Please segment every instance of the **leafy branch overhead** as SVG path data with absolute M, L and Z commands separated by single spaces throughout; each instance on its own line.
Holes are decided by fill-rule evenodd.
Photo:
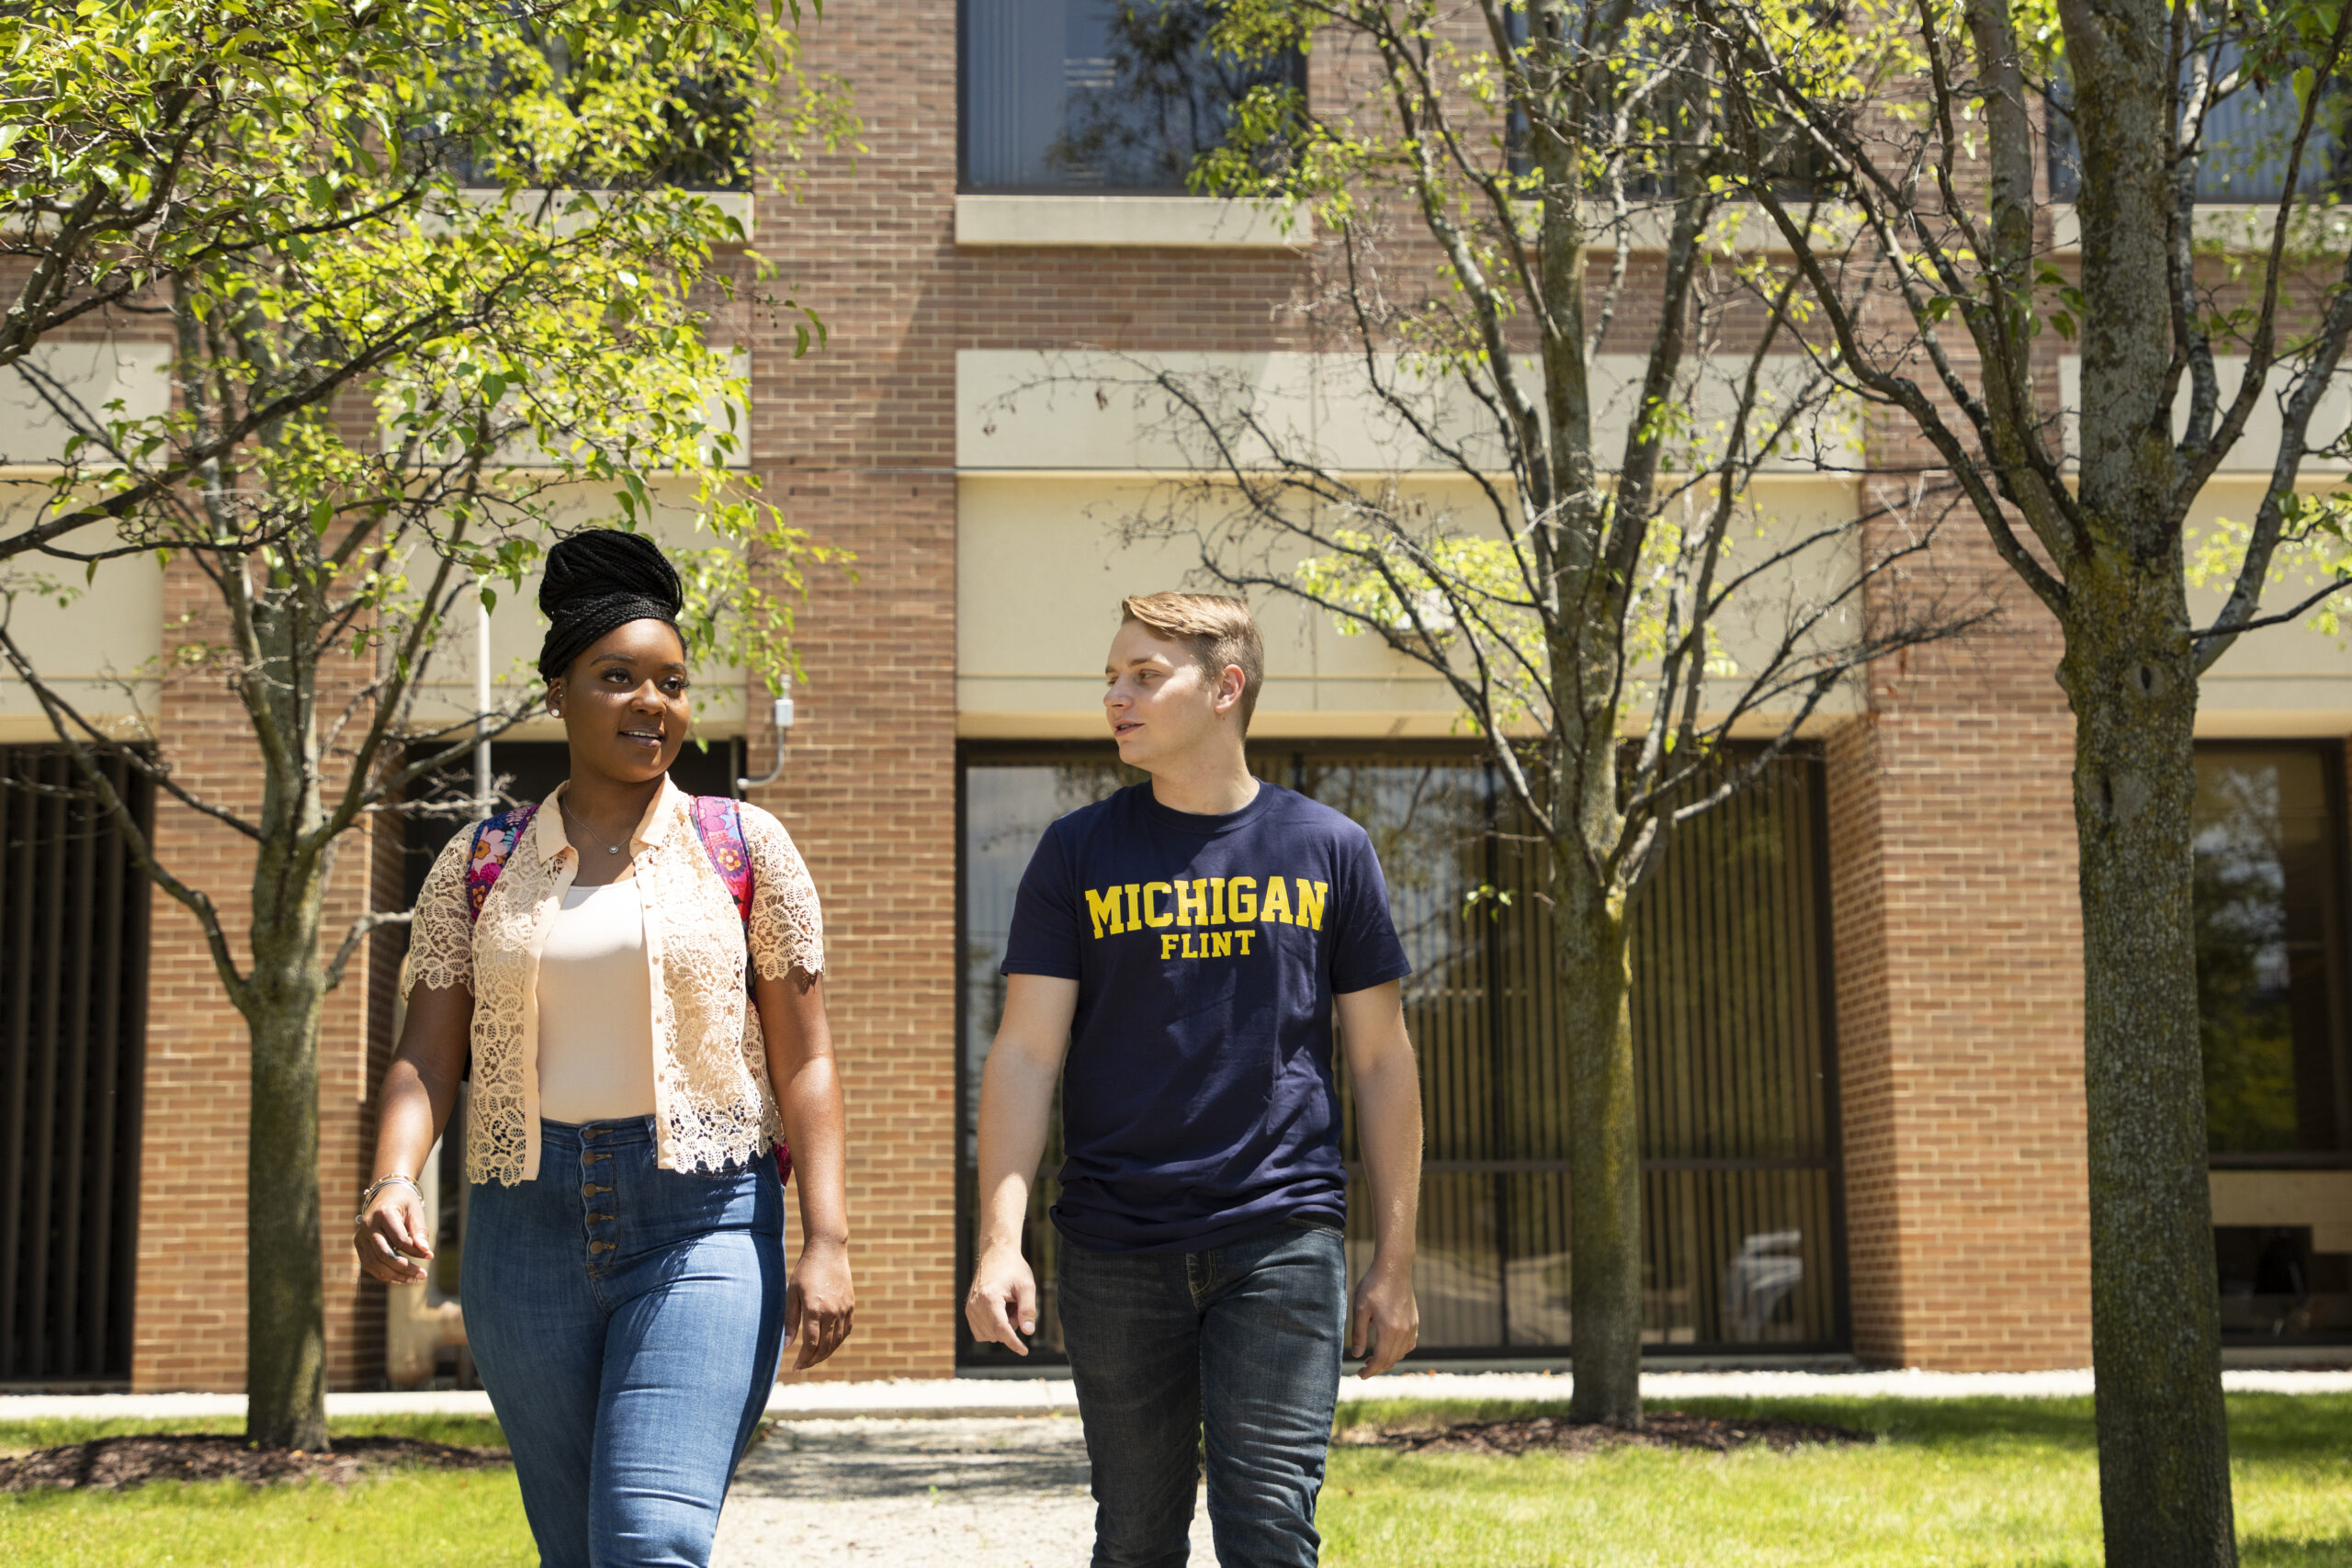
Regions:
M 424 708 L 439 646 L 458 611 L 522 589 L 553 531 L 603 522 L 684 536 L 690 654 L 782 678 L 802 568 L 838 556 L 792 526 L 743 469 L 749 333 L 770 321 L 803 351 L 822 342 L 822 324 L 750 246 L 740 204 L 700 186 L 750 190 L 756 172 L 787 192 L 801 152 L 855 136 L 845 89 L 800 70 L 797 9 L 771 11 L 755 0 L 689 0 L 658 6 L 560 0 L 490 9 L 414 0 L 353 6 L 299 0 L 90 0 L 11 15 L 0 85 L 17 112 L 0 131 L 0 254 L 13 261 L 0 375 L 35 418 L 0 442 L 51 471 L 0 486 L 0 552 L 9 593 L 68 596 L 113 562 L 181 562 L 209 580 L 218 602 L 166 636 L 163 676 L 220 680 L 250 722 L 264 780 L 259 808 L 200 796 L 162 754 L 132 753 L 167 793 L 288 856 L 298 883 L 318 868 L 337 835 L 522 713 L 520 697 L 487 716 Z M 0 646 L 70 743 L 108 745 L 10 627 Z M 147 869 L 204 920 L 232 997 L 246 984 L 207 900 L 176 882 L 119 811 Z
M 549 537 L 594 523 L 660 530 L 682 552 L 691 655 L 781 679 L 803 570 L 839 557 L 794 528 L 743 468 L 747 352 L 755 337 L 808 351 L 822 325 L 748 243 L 741 191 L 792 189 L 797 157 L 854 137 L 845 89 L 801 70 L 797 11 L 751 0 L 536 0 L 474 7 L 436 0 L 87 0 L 0 10 L 0 276 L 8 287 L 0 378 L 29 416 L 0 437 L 1 658 L 35 696 L 146 874 L 195 917 L 248 1036 L 247 1439 L 267 1447 L 324 1447 L 319 1047 L 324 998 L 390 910 L 327 932 L 328 883 L 344 836 L 376 814 L 415 807 L 426 778 L 523 716 L 529 682 L 484 711 L 446 671 L 446 644 L 472 645 L 481 604 L 523 590 Z M 20 610 L 111 574 L 155 573 L 177 604 L 156 667 L 121 681 L 130 714 L 91 712 Z M 128 766 L 177 804 L 175 825 L 231 832 L 251 858 L 242 899 L 150 839 L 108 780 Z M 155 682 L 226 696 L 221 723 L 160 728 L 136 711 Z M 205 748 L 236 745 L 235 766 L 175 751 L 194 729 Z
M 1857 396 L 1901 409 L 1945 460 L 2004 558 L 2054 612 L 2067 613 L 2070 565 L 2094 553 L 2099 530 L 2072 475 L 2083 466 L 2132 461 L 2103 434 L 2132 422 L 2093 416 L 2074 439 L 2036 382 L 2034 341 L 2047 329 L 2085 352 L 2117 323 L 2086 320 L 2085 279 L 2055 262 L 2035 226 L 2037 170 L 2075 183 L 2114 117 L 2098 76 L 2081 85 L 2056 0 L 1917 6 L 1886 0 L 1844 7 L 1837 28 L 1786 0 L 1701 0 L 1699 10 L 1724 64 L 1727 139 L 1751 168 L 1767 160 L 1759 128 L 1794 121 L 1862 243 L 1838 247 L 1805 231 L 1806 214 L 1768 183 L 1751 186 L 1753 201 L 1792 245 L 1824 308 L 1840 383 Z M 2273 411 L 2280 423 L 2268 483 L 2251 515 L 2203 529 L 2196 577 L 2226 590 L 2224 606 L 2198 634 L 2198 670 L 2210 669 L 2245 632 L 2306 614 L 2352 577 L 2346 491 L 2311 492 L 2310 460 L 2352 457 L 2351 434 L 2329 406 L 2352 321 L 2352 223 L 2340 205 L 2352 103 L 2340 84 L 2352 45 L 2352 7 L 2301 4 L 2171 6 L 2161 50 L 2178 75 L 2164 120 L 2166 159 L 2144 164 L 2162 186 L 2166 222 L 2148 238 L 2172 340 L 2148 365 L 2132 411 L 2159 410 L 2177 429 L 2147 525 L 2177 538 L 2208 484 Z M 1872 314 L 1887 299 L 1837 287 L 1863 256 L 1885 279 L 1902 329 Z M 2266 585 L 2299 578 L 2315 589 L 2282 613 L 2257 615 Z M 2248 178 L 2271 194 L 2220 210 L 2199 206 Z M 1852 72 L 1857 58 L 1891 63 L 1894 75 L 1866 82 Z M 2076 27 L 2075 50 L 2115 47 Z
M 1208 41 L 1250 85 L 1231 108 L 1229 134 L 1194 169 L 1196 190 L 1269 204 L 1306 247 L 1313 277 L 1297 300 L 1319 347 L 1323 428 L 1363 432 L 1366 455 L 1302 437 L 1236 379 L 1119 355 L 1069 368 L 1158 409 L 1204 483 L 1139 526 L 1198 537 L 1210 576 L 1304 597 L 1352 633 L 1375 636 L 1446 680 L 1539 831 L 1587 856 L 1601 883 L 1641 874 L 1665 818 L 1705 808 L 1737 779 L 1691 794 L 1734 730 L 1768 743 L 1748 761 L 1766 766 L 1855 667 L 1972 617 L 1882 592 L 1933 530 L 1925 498 L 1901 487 L 1850 516 L 1815 525 L 1775 516 L 1755 479 L 1775 469 L 1851 470 L 1856 409 L 1820 358 L 1819 306 L 1792 268 L 1758 250 L 1732 188 L 1737 159 L 1720 144 L 1706 37 L 1670 6 L 1377 4 L 1363 0 L 1237 0 L 1216 8 Z M 1609 778 L 1606 842 L 1588 835 L 1587 785 Z M 1869 520 L 1902 523 L 1875 532 L 1860 573 L 1847 570 Z M 1557 766 L 1527 767 L 1535 740 L 1556 748 Z M 1281 58 L 1312 51 L 1313 72 L 1274 69 Z M 1793 168 L 1801 133 L 1793 124 L 1781 137 Z M 1826 232 L 1843 220 L 1826 208 L 1809 216 Z
M 1809 280 L 1763 245 L 1737 195 L 1740 157 L 1724 142 L 1720 79 L 1708 37 L 1685 8 L 1624 0 L 1223 0 L 1205 42 L 1248 87 L 1229 108 L 1227 135 L 1193 169 L 1196 190 L 1257 203 L 1284 221 L 1302 258 L 1292 313 L 1305 350 L 1274 367 L 1106 351 L 1067 354 L 1009 399 L 1090 388 L 1104 413 L 1117 398 L 1180 473 L 1125 520 L 1128 536 L 1191 544 L 1209 581 L 1290 602 L 1395 653 L 1451 705 L 1507 787 L 1510 833 L 1541 846 L 1526 893 L 1543 908 L 1567 1053 L 1576 1418 L 1637 1424 L 1642 1334 L 1640 1156 L 1629 997 L 1628 905 L 1675 826 L 1758 780 L 1827 716 L 1838 689 L 1872 660 L 1981 623 L 1984 604 L 1947 604 L 1912 581 L 1947 502 L 1907 481 L 1860 496 L 1856 415 Z M 1788 116 L 1769 131 L 1792 190 L 1805 180 L 1803 122 Z M 1800 199 L 1801 221 L 1835 233 L 1846 215 Z
M 2199 712 L 2211 670 L 2248 632 L 2306 615 L 2348 581 L 2344 476 L 2312 462 L 2346 456 L 2341 371 L 2352 324 L 2352 231 L 2343 208 L 2351 6 L 2260 0 L 1952 0 L 1819 8 L 1783 0 L 1692 0 L 1718 66 L 1724 126 L 1746 191 L 1820 300 L 1827 368 L 1843 388 L 1916 429 L 2008 570 L 2039 598 L 2059 647 L 2053 672 L 2071 709 L 2084 1003 L 2082 1056 L 2092 1356 L 2098 1371 L 2101 1499 L 2108 1562 L 2210 1566 L 2236 1562 L 2228 1432 L 2222 1397 L 2194 885 Z M 1769 173 L 1770 139 L 1800 127 L 1819 189 L 1853 215 L 1851 241 L 1825 241 Z M 1896 62 L 1891 91 L 1856 81 L 1856 52 Z M 2197 517 L 2251 500 L 2253 515 L 2199 530 Z M 2275 580 L 2298 578 L 2285 603 L 2265 604 Z

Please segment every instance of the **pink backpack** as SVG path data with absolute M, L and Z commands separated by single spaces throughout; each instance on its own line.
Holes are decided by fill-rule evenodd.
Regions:
M 696 835 L 736 907 L 748 935 L 753 892 L 753 874 L 741 818 L 740 803 L 729 797 L 691 796 L 689 807 Z M 477 920 L 508 858 L 522 840 L 539 806 L 528 802 L 484 819 L 475 827 L 466 882 L 469 920 Z M 780 1179 L 789 1180 L 791 1166 L 789 1146 L 780 1140 L 775 1150 Z

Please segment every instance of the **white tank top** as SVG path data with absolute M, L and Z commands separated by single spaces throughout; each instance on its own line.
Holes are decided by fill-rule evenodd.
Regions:
M 539 1111 L 549 1120 L 571 1123 L 649 1115 L 655 1111 L 651 994 L 640 885 L 634 877 L 603 886 L 568 889 L 548 932 L 537 972 Z

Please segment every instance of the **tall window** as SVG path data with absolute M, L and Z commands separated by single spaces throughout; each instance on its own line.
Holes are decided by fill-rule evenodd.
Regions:
M 963 184 L 973 191 L 1181 192 L 1195 159 L 1223 138 L 1234 103 L 1260 82 L 1295 79 L 1295 62 L 1272 71 L 1245 67 L 1206 47 L 1216 0 L 963 0 L 961 49 Z
M 1818 1350 L 1844 1343 L 1841 1240 L 1816 765 L 1792 761 L 1767 783 L 1696 822 L 1676 840 L 1634 909 L 1638 975 L 1634 1021 L 1642 1099 L 1645 1338 L 1661 1350 L 1733 1346 Z M 1466 750 L 1253 749 L 1253 771 L 1347 812 L 1370 831 L 1389 882 L 1392 913 L 1414 967 L 1403 995 L 1420 1064 L 1427 1138 L 1417 1278 L 1425 1351 L 1442 1355 L 1558 1350 L 1570 1341 L 1566 1059 L 1536 848 L 1516 828 L 1499 782 Z M 1041 832 L 1056 818 L 1132 781 L 1099 750 L 989 748 L 966 755 L 962 810 L 962 1185 L 967 1223 L 975 1192 L 973 1122 L 982 1065 L 1002 1006 L 1001 956 L 1018 881 Z M 1046 1151 L 1027 1230 L 1028 1254 L 1045 1288 L 1042 1349 L 1059 1352 L 1051 1292 L 1057 1143 Z M 1351 1104 L 1341 1148 L 1352 1175 L 1349 1244 L 1354 1270 L 1368 1264 L 1371 1240 Z M 964 1340 L 967 1361 L 1010 1358 Z
M 142 1101 L 150 887 L 73 758 L 61 746 L 0 746 L 0 1385 L 124 1383 L 130 1378 Z M 102 762 L 110 784 L 142 823 L 153 818 L 153 790 L 148 776 L 119 758 Z
M 2352 1070 L 2347 1072 L 2343 915 L 2346 879 L 2337 759 L 2313 748 L 2219 746 L 2200 749 L 2195 825 L 2195 918 L 2208 1122 L 2225 1333 L 2254 1339 L 2352 1337 Z
M 715 61 L 705 74 L 673 78 L 641 107 L 644 162 L 616 172 L 612 166 L 613 148 L 595 140 L 575 141 L 517 118 L 514 107 L 516 79 L 503 62 L 475 57 L 456 61 L 456 78 L 475 96 L 472 114 L 459 114 L 455 124 L 436 119 L 409 129 L 417 154 L 450 171 L 460 183 L 481 189 L 513 182 L 540 187 L 596 187 L 616 178 L 704 192 L 749 192 L 753 170 L 755 108 L 741 73 Z M 523 26 L 521 32 L 545 61 L 552 95 L 576 112 L 595 94 L 606 112 L 615 87 L 610 73 L 583 73 L 561 28 Z
M 2219 204 L 2274 204 L 2284 195 L 2289 154 L 2301 120 L 2301 104 L 2284 74 L 2266 86 L 2238 85 L 2207 114 L 2200 143 L 2196 201 Z M 2296 193 L 2312 198 L 2344 189 L 2352 179 L 2352 150 L 2346 134 L 2352 127 L 2352 96 L 2340 84 L 2325 85 L 2298 172 Z M 2077 199 L 2081 176 L 2077 140 L 2067 107 L 2069 92 L 2063 83 L 2052 86 L 2047 145 L 2052 196 L 2062 202 Z M 2225 49 L 2216 68 L 2226 76 L 2240 63 L 2237 50 Z

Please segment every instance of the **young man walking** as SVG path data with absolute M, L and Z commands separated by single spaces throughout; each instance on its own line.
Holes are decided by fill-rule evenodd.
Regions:
M 1302 1568 L 1317 1561 L 1317 1506 L 1345 1346 L 1373 1376 L 1412 1349 L 1419 1331 L 1411 1276 L 1422 1134 L 1416 1068 L 1402 1016 L 1400 981 L 1409 968 L 1389 917 L 1383 874 L 1365 832 L 1342 814 L 1250 775 L 1243 742 L 1264 672 L 1261 637 L 1240 600 L 1162 592 L 1128 601 L 1106 665 L 1105 712 L 1122 759 L 1149 779 L 1059 819 L 1046 832 L 1019 889 L 1008 946 L 1005 1012 L 986 1066 L 978 1121 L 979 1238 L 967 1314 L 974 1336 L 1022 1352 L 1036 1324 L 1037 1283 L 1021 1251 L 1023 1223 L 1057 1077 L 1064 1080 L 1058 1304 L 1088 1445 L 1098 1511 L 1093 1568 L 1159 1568 L 1185 1562 L 1201 1452 L 1206 1453 L 1209 1516 L 1222 1568 Z M 1349 1314 L 1333 1032 L 1336 1008 L 1372 1201 L 1375 1252 Z

